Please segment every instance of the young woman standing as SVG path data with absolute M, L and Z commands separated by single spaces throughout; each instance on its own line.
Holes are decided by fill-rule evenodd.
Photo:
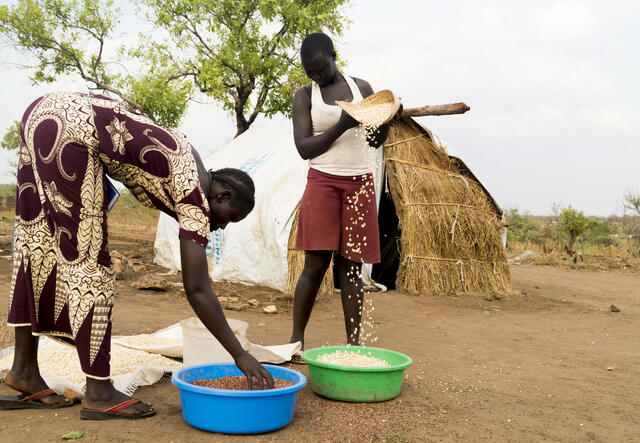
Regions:
M 295 288 L 293 324 L 291 342 L 301 341 L 304 347 L 304 334 L 320 285 L 333 257 L 335 257 L 341 293 L 347 339 L 347 343 L 357 345 L 359 341 L 363 296 L 361 269 L 362 263 L 378 263 L 380 258 L 376 200 L 372 172 L 376 165 L 370 148 L 380 147 L 387 137 L 390 125 L 382 125 L 374 136 L 367 136 L 366 142 L 358 131 L 359 123 L 335 105 L 335 100 L 347 100 L 355 103 L 372 94 L 373 90 L 368 82 L 342 74 L 336 66 L 336 54 L 331 39 L 324 33 L 314 33 L 305 38 L 300 51 L 302 66 L 312 82 L 297 91 L 293 97 L 292 112 L 295 145 L 301 157 L 310 161 L 306 187 L 301 203 L 296 247 L 305 251 L 305 265 Z

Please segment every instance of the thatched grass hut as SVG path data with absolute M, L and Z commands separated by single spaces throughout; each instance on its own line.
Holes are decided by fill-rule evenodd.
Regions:
M 405 289 L 414 294 L 485 292 L 509 293 L 510 272 L 507 265 L 501 237 L 502 211 L 484 187 L 459 158 L 448 155 L 444 148 L 436 143 L 428 131 L 411 118 L 403 118 L 401 122 L 393 126 L 385 147 L 385 162 L 389 193 L 384 192 L 381 198 L 379 216 L 382 262 L 374 266 L 372 274 L 373 279 L 392 288 Z M 288 270 L 288 291 L 292 293 L 303 265 L 304 252 L 294 249 L 297 224 L 297 216 L 289 237 Z M 329 292 L 333 289 L 333 274 L 328 272 L 320 291 Z

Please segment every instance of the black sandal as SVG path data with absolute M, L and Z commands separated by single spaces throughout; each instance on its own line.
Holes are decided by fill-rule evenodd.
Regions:
M 301 353 L 297 353 L 293 355 L 292 356 L 290 362 L 290 363 L 294 364 L 303 365 L 307 365 L 307 362 L 302 359 L 302 357 Z
M 83 407 L 80 412 L 81 419 L 92 420 L 128 419 L 131 420 L 143 419 L 154 416 L 157 412 L 153 409 L 143 414 L 129 414 L 121 411 L 128 407 L 137 403 L 141 403 L 141 401 L 136 399 L 131 399 L 112 407 L 102 410 L 96 410 Z
M 44 390 L 29 396 L 24 395 L 22 396 L 0 396 L 0 410 L 31 409 L 55 409 L 73 406 L 77 402 L 70 400 L 64 403 L 50 404 L 44 403 L 40 400 L 51 395 L 59 395 L 51 389 L 46 389 Z

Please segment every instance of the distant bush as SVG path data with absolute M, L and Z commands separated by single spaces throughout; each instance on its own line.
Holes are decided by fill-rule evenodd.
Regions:
M 12 195 L 12 196 L 16 194 L 16 185 L 10 184 L 0 184 L 0 196 L 8 195 Z
M 563 250 L 563 246 L 571 242 L 571 231 L 575 234 L 573 247 L 587 253 L 595 253 L 611 247 L 619 247 L 627 250 L 635 256 L 640 254 L 640 216 L 631 215 L 603 217 L 586 217 L 582 212 L 570 206 L 561 211 L 557 216 L 534 216 L 527 212 L 521 212 L 516 209 L 510 209 L 505 212 L 505 219 L 510 225 L 508 229 L 508 243 L 522 243 L 524 248 L 538 247 L 545 253 L 558 252 Z
M 125 189 L 120 191 L 120 196 L 112 210 L 108 215 L 109 224 L 125 225 L 134 228 L 147 225 L 151 226 L 155 226 L 159 215 L 159 211 L 145 206 L 137 200 L 129 190 Z
M 616 242 L 616 238 L 617 234 L 612 227 L 605 222 L 600 221 L 595 218 L 590 218 L 587 223 L 583 237 L 583 241 L 588 244 L 603 246 L 613 246 Z
M 532 242 L 538 235 L 538 231 L 540 228 L 539 222 L 527 212 L 520 214 L 518 209 L 509 209 L 506 213 L 505 219 L 510 225 L 507 232 L 508 237 L 508 241 L 527 242 Z
M 571 248 L 578 237 L 584 233 L 587 227 L 587 220 L 582 211 L 576 210 L 570 204 L 568 207 L 563 209 L 560 216 L 563 229 L 569 236 L 569 242 L 568 247 Z

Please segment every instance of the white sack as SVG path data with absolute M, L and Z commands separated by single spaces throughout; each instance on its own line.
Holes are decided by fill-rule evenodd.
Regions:
M 246 337 L 246 329 L 236 333 L 236 336 L 244 348 L 261 363 L 270 363 L 279 364 L 291 360 L 292 356 L 301 350 L 301 342 L 267 346 L 251 343 Z M 169 355 L 174 357 L 183 358 L 183 334 L 181 324 L 177 323 L 154 333 L 150 335 L 153 336 L 163 338 L 175 339 L 178 343 L 170 346 L 137 346 L 127 343 L 127 336 L 122 336 L 114 337 L 112 341 L 123 346 L 141 350 L 152 353 L 156 353 L 164 355 Z

